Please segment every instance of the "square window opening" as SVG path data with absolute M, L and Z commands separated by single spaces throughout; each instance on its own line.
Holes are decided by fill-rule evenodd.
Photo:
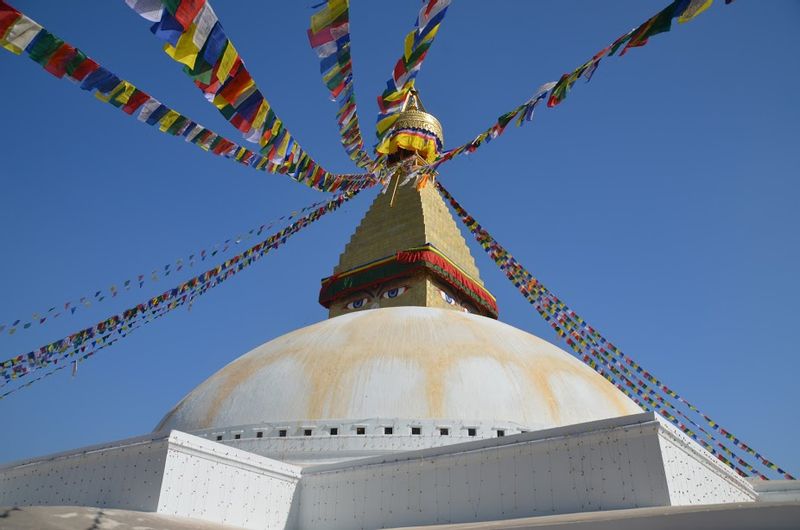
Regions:
M 384 427 L 384 433 L 385 435 L 389 435 L 393 434 L 393 427 Z
M 235 434 L 234 438 L 237 440 L 241 439 L 241 434 Z
M 221 436 L 223 435 L 217 435 L 216 437 L 216 441 L 221 441 L 223 437 Z
M 304 436 L 311 436 L 312 434 L 312 429 L 305 429 L 304 432 Z
M 257 431 L 256 436 L 258 438 L 263 438 L 263 431 Z
M 501 437 L 505 436 L 505 430 L 502 429 L 498 429 L 497 432 L 497 437 Z
M 421 427 L 412 427 L 411 430 L 411 434 L 414 435 L 421 435 Z
M 330 430 L 330 435 L 338 435 L 338 428 L 336 427 L 332 427 Z
M 286 437 L 287 435 L 287 431 L 284 429 L 280 429 L 278 435 L 280 437 Z
M 357 427 L 356 430 L 356 434 L 359 435 L 364 435 L 365 433 L 365 427 Z
M 448 436 L 449 434 L 449 428 L 440 428 L 440 435 L 443 436 Z
M 475 428 L 468 428 L 468 436 L 472 436 L 472 437 L 476 436 L 477 433 Z

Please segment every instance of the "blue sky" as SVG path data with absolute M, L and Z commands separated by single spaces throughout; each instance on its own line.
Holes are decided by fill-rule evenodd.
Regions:
M 544 283 L 623 350 L 748 443 L 794 473 L 800 472 L 796 391 L 800 281 L 798 150 L 800 77 L 797 72 L 799 2 L 738 0 L 728 7 L 720 0 L 705 14 L 621 58 L 605 59 L 590 84 L 580 83 L 557 109 L 539 108 L 534 124 L 508 130 L 502 138 L 442 168 L 441 180 L 474 216 Z M 264 174 L 210 155 L 141 124 L 46 72 L 28 59 L 0 52 L 0 224 L 3 234 L 0 268 L 0 323 L 22 318 L 174 261 L 324 197 L 282 176 Z M 184 309 L 159 320 L 81 365 L 75 379 L 64 372 L 1 401 L 0 462 L 146 433 L 186 393 L 226 363 L 271 338 L 327 317 L 316 301 L 320 278 L 328 275 L 375 192 L 371 192 L 298 234 L 284 248 Z M 448 146 L 466 142 L 549 80 L 555 80 L 664 6 L 665 0 L 622 0 L 611 2 L 510 0 L 499 2 L 460 1 L 452 5 L 417 82 L 425 104 L 442 121 Z M 347 172 L 354 170 L 340 146 L 331 104 L 305 37 L 311 2 L 238 2 L 215 2 L 216 11 L 262 90 L 304 147 L 330 170 Z M 237 134 L 163 52 L 144 22 L 120 2 L 51 2 L 18 0 L 12 4 L 117 73 L 179 111 L 233 139 Z M 376 102 L 416 15 L 418 2 L 352 1 L 352 49 L 361 121 L 370 138 Z M 188 271 L 14 336 L 0 335 L 0 356 L 4 359 L 67 335 L 166 289 L 194 273 Z M 487 285 L 498 298 L 501 320 L 557 343 L 554 335 L 478 247 L 469 242 Z

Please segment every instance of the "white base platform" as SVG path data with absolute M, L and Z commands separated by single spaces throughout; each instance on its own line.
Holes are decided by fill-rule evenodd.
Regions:
M 752 503 L 760 497 L 755 487 L 700 449 L 693 441 L 651 412 L 526 433 L 327 464 L 311 465 L 303 468 L 181 432 L 160 433 L 11 464 L 0 469 L 0 506 L 90 506 L 158 513 L 247 528 L 273 528 L 332 529 L 379 528 L 501 521 L 523 518 L 654 507 Z M 296 452 L 299 441 L 286 439 Z M 791 485 L 783 485 L 781 491 L 797 490 Z

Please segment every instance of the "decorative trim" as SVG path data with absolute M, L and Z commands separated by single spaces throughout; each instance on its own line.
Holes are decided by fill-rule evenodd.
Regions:
M 323 279 L 319 297 L 320 304 L 328 308 L 334 301 L 359 290 L 366 289 L 376 284 L 418 271 L 425 270 L 450 286 L 473 303 L 487 316 L 497 318 L 498 310 L 495 298 L 476 280 L 454 263 L 433 245 L 429 243 L 422 246 L 399 251 L 395 254 Z

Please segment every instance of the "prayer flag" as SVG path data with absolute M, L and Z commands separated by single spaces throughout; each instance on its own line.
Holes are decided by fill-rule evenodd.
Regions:
M 175 47 L 168 44 L 164 45 L 164 52 L 177 62 L 184 64 L 190 68 L 194 68 L 198 56 L 199 50 L 193 41 L 194 34 L 196 27 L 192 23 L 188 30 L 181 35 Z
M 713 0 L 690 0 L 684 10 L 679 13 L 678 20 L 679 23 L 684 23 L 690 21 L 707 9 L 713 4 Z M 726 1 L 726 3 L 730 3 Z
M 190 25 L 197 16 L 206 3 L 206 0 L 180 0 L 180 1 L 174 13 L 175 17 L 184 29 L 188 29 Z
M 142 17 L 152 22 L 158 22 L 161 18 L 163 7 L 161 0 L 125 0 L 126 4 L 138 14 Z
M 67 65 L 76 56 L 76 49 L 68 44 L 62 43 L 61 45 L 51 57 L 45 66 L 46 71 L 59 78 L 63 77 L 66 73 Z
M 38 24 L 24 15 L 21 15 L 11 27 L 7 31 L 5 36 L 1 42 L 6 49 L 18 55 L 29 45 L 43 28 Z
M 218 20 L 212 8 L 208 3 L 204 3 L 200 11 L 194 21 L 196 28 L 193 38 L 193 42 L 198 49 L 202 48 L 206 42 L 213 28 Z M 210 65 L 214 63 L 209 61 Z
M 328 0 L 326 8 L 311 16 L 311 28 L 312 32 L 317 33 L 322 29 L 330 25 L 339 17 L 346 13 L 349 7 L 349 0 Z
M 217 68 L 216 76 L 220 81 L 225 82 L 238 57 L 238 54 L 232 43 L 228 40 L 226 40 L 226 46 L 224 52 Z
M 179 40 L 184 31 L 184 28 L 177 19 L 164 9 L 161 14 L 161 19 L 151 26 L 151 32 L 162 40 L 167 42 L 173 46 L 177 46 Z

